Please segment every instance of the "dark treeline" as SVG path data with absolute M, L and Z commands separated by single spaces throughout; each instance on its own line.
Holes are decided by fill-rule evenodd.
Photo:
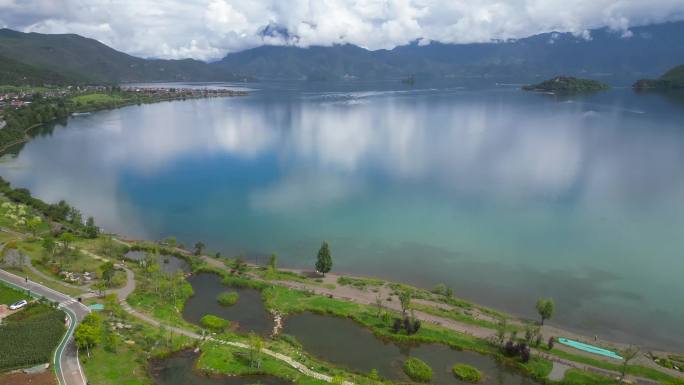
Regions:
M 6 111 L 4 118 L 6 122 L 6 126 L 0 130 L 0 148 L 4 148 L 25 138 L 26 132 L 30 127 L 55 120 L 65 120 L 69 114 L 69 110 L 62 98 L 43 98 L 37 93 L 33 98 L 32 103 L 28 106 L 23 108 L 10 110 Z
M 96 238 L 100 230 L 95 224 L 94 219 L 90 216 L 85 222 L 81 213 L 78 209 L 71 206 L 62 200 L 55 204 L 49 204 L 39 199 L 32 196 L 30 190 L 23 188 L 12 188 L 9 182 L 0 177 L 0 192 L 13 201 L 19 203 L 24 204 L 38 211 L 43 215 L 53 221 L 58 222 L 66 228 L 79 235 L 91 238 Z

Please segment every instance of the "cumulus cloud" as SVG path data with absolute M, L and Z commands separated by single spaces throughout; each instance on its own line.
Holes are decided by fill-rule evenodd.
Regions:
M 117 49 L 142 57 L 217 59 L 228 53 L 265 44 L 327 45 L 349 43 L 372 49 L 388 49 L 415 41 L 423 43 L 434 41 L 449 43 L 483 42 L 501 39 L 519 38 L 542 32 L 556 31 L 571 32 L 579 36 L 589 37 L 587 29 L 607 26 L 628 39 L 631 26 L 684 19 L 684 2 L 680 0 L 364 0 L 264 0 L 260 1 L 214 0 L 0 0 L 0 25 L 20 30 L 47 33 L 75 33 L 94 38 Z M 263 33 L 268 27 L 277 33 Z

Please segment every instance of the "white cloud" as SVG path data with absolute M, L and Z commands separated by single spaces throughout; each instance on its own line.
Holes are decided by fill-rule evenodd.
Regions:
M 417 40 L 451 43 L 481 42 L 496 39 L 518 38 L 554 30 L 571 32 L 584 37 L 588 29 L 606 26 L 626 37 L 630 37 L 629 26 L 684 19 L 684 2 L 679 0 L 506 0 L 287 0 L 242 1 L 238 0 L 28 0 L 24 1 L 0 0 L 1 24 L 14 29 L 47 33 L 76 33 L 97 39 L 127 53 L 145 57 L 216 59 L 228 53 L 268 43 L 275 44 L 295 43 L 302 46 L 350 43 L 371 49 L 390 48 Z M 286 28 L 296 39 L 279 36 L 261 37 L 260 32 L 268 24 Z

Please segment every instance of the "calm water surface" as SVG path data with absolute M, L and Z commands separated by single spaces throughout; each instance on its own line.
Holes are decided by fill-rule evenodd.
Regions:
M 262 300 L 260 291 L 248 288 L 236 288 L 223 285 L 219 276 L 215 274 L 204 273 L 191 276 L 188 280 L 192 286 L 194 294 L 185 304 L 183 311 L 183 317 L 188 321 L 200 325 L 200 319 L 207 314 L 215 315 L 237 323 L 240 332 L 253 332 L 266 335 L 273 331 L 273 318 L 266 310 Z M 236 292 L 240 295 L 238 300 L 233 306 L 223 306 L 218 303 L 217 296 L 224 292 Z
M 684 257 L 684 103 L 677 99 L 617 89 L 589 97 L 562 99 L 519 91 L 512 87 L 386 90 L 366 84 L 365 91 L 300 89 L 293 86 L 263 84 L 248 97 L 170 102 L 125 108 L 79 116 L 28 143 L 0 164 L 0 175 L 49 201 L 68 200 L 109 230 L 140 238 L 159 239 L 173 234 L 188 246 L 199 240 L 225 255 L 243 253 L 251 259 L 277 251 L 284 266 L 311 267 L 322 239 L 331 243 L 336 271 L 380 276 L 430 287 L 443 281 L 459 296 L 532 318 L 537 296 L 555 297 L 557 304 L 555 323 L 590 335 L 684 350 Z
M 397 382 L 411 382 L 410 378 L 403 372 L 402 365 L 408 357 L 417 357 L 427 363 L 433 370 L 433 378 L 431 383 L 437 385 L 468 384 L 455 378 L 451 370 L 454 364 L 463 363 L 477 367 L 483 374 L 483 379 L 479 383 L 485 385 L 530 385 L 536 383 L 503 366 L 494 359 L 490 357 L 471 352 L 454 350 L 444 345 L 431 344 L 409 347 L 384 342 L 376 338 L 371 332 L 349 319 L 306 313 L 289 317 L 285 320 L 283 332 L 296 337 L 302 344 L 304 350 L 328 362 L 367 374 L 376 369 L 381 377 Z

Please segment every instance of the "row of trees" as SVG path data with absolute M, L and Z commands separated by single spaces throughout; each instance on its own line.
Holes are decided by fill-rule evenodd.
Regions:
M 53 221 L 61 223 L 80 235 L 89 238 L 96 238 L 99 233 L 99 229 L 96 225 L 93 217 L 89 217 L 84 221 L 83 216 L 79 210 L 62 200 L 55 204 L 49 204 L 39 199 L 32 196 L 30 190 L 23 188 L 12 188 L 9 182 L 0 177 L 0 193 L 6 196 L 13 201 L 24 204 L 36 210 L 46 217 Z

